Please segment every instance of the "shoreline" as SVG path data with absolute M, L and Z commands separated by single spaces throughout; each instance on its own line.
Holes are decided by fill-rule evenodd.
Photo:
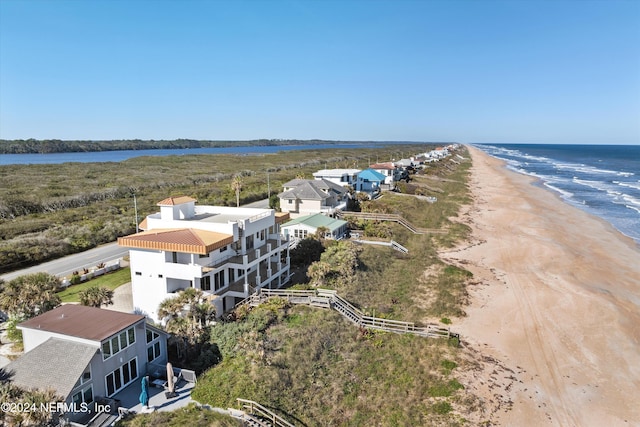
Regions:
M 545 181 L 541 178 L 531 175 L 523 174 L 509 169 L 504 161 L 500 159 L 495 159 L 503 163 L 504 169 L 510 172 L 530 178 L 532 181 L 532 185 L 545 191 L 556 197 L 558 201 L 575 209 L 585 213 L 594 219 L 603 222 L 604 225 L 610 227 L 612 231 L 618 233 L 621 238 L 629 240 L 632 245 L 636 247 L 636 249 L 640 250 L 640 238 L 638 239 L 626 234 L 617 228 L 610 222 L 603 218 L 565 200 L 560 192 L 554 190 L 550 187 L 545 185 Z M 493 157 L 484 152 L 482 153 L 491 157 Z
M 487 404 L 504 403 L 492 411 L 488 420 L 498 425 L 549 425 L 553 426 L 610 425 L 632 425 L 640 422 L 635 396 L 640 388 L 640 366 L 637 358 L 640 353 L 640 272 L 640 249 L 634 239 L 623 234 L 606 221 L 563 201 L 557 194 L 535 183 L 536 179 L 507 169 L 503 162 L 474 147 L 467 147 L 473 160 L 470 183 L 473 201 L 457 219 L 472 228 L 472 238 L 462 246 L 439 254 L 445 261 L 472 271 L 475 284 L 469 287 L 470 305 L 466 307 L 467 317 L 456 320 L 456 328 L 467 340 L 465 344 L 484 358 L 495 360 L 503 377 L 487 369 L 478 376 L 467 378 L 467 388 Z M 498 390 L 486 384 L 493 381 Z

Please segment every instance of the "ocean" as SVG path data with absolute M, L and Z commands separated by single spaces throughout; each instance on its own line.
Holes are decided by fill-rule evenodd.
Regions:
M 472 144 L 492 156 L 506 161 L 508 169 L 538 178 L 543 186 L 557 193 L 566 202 L 611 223 L 614 227 L 640 244 L 640 145 L 568 145 L 534 144 Z

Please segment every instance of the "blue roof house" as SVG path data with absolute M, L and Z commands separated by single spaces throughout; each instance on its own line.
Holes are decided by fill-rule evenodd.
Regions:
M 355 188 L 357 192 L 364 192 L 369 194 L 371 198 L 375 197 L 381 190 L 381 186 L 385 181 L 385 175 L 376 171 L 372 169 L 367 169 L 357 174 L 356 188 Z

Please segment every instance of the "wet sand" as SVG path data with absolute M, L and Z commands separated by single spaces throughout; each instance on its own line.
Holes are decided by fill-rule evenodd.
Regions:
M 634 241 L 624 236 L 607 223 L 565 203 L 549 191 L 534 184 L 534 179 L 508 170 L 502 162 L 470 146 L 473 164 L 470 182 L 474 203 L 457 219 L 470 225 L 473 231 L 472 241 L 441 254 L 442 258 L 473 272 L 475 285 L 470 286 L 471 305 L 466 309 L 467 317 L 456 320 L 452 328 L 461 333 L 465 345 L 503 368 L 489 369 L 467 379 L 467 389 L 479 396 L 486 409 L 480 420 L 506 426 L 623 426 L 640 425 L 640 296 L 640 250 Z

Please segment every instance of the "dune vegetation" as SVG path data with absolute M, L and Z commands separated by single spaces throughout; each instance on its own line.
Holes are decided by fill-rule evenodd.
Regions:
M 359 426 L 382 425 L 463 425 L 477 401 L 457 379 L 458 371 L 469 365 L 455 339 L 434 339 L 365 330 L 355 326 L 331 310 L 289 305 L 285 300 L 272 299 L 256 308 L 238 310 L 237 320 L 217 324 L 211 329 L 209 340 L 220 351 L 220 362 L 201 376 L 192 396 L 201 403 L 224 408 L 237 406 L 236 398 L 255 400 L 272 409 L 294 424 L 305 426 L 340 425 Z M 373 234 L 376 227 L 382 227 L 388 235 L 409 249 L 409 254 L 403 254 L 386 247 L 364 245 L 358 255 L 356 271 L 331 276 L 322 286 L 334 289 L 361 310 L 370 315 L 425 324 L 429 323 L 450 324 L 449 317 L 463 316 L 467 299 L 466 286 L 472 274 L 444 263 L 437 256 L 437 248 L 464 237 L 469 229 L 450 222 L 462 202 L 468 201 L 466 181 L 468 164 L 452 170 L 439 171 L 448 178 L 438 184 L 442 192 L 436 204 L 412 197 L 388 194 L 365 207 L 370 211 L 400 213 L 420 227 L 445 229 L 449 233 L 442 235 L 416 235 L 397 224 L 379 223 L 369 226 Z M 323 242 L 327 248 L 336 248 L 335 242 Z M 308 283 L 300 282 L 295 287 L 309 287 Z
M 239 195 L 241 204 L 267 198 L 281 192 L 283 183 L 298 176 L 312 177 L 311 173 L 323 167 L 366 167 L 369 163 L 398 157 L 402 153 L 417 152 L 432 149 L 432 144 L 407 145 L 395 145 L 390 148 L 286 151 L 269 155 L 196 155 L 139 157 L 120 162 L 13 165 L 0 166 L 0 245 L 0 273 L 6 272 L 69 254 L 86 250 L 101 244 L 114 241 L 120 236 L 135 232 L 136 226 L 134 195 L 137 201 L 138 221 L 157 210 L 156 203 L 170 196 L 187 195 L 198 199 L 200 204 L 236 206 L 236 195 L 231 186 L 234 175 L 242 178 L 242 189 Z

